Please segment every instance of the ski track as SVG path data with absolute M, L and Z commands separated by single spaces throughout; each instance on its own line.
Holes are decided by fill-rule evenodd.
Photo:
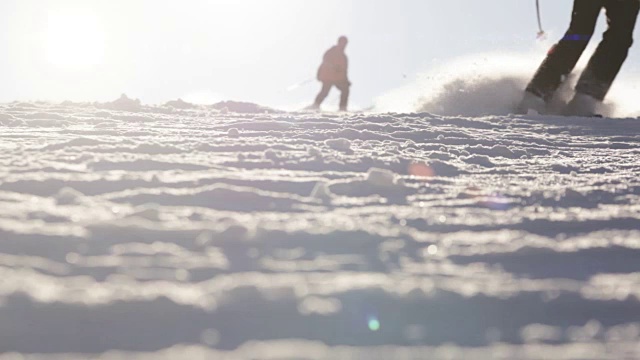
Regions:
M 148 106 L 122 100 L 107 105 L 78 104 L 12 103 L 0 107 L 0 359 L 82 358 L 201 359 L 616 359 L 640 357 L 640 147 L 640 122 L 636 119 L 599 119 L 528 116 L 445 117 L 428 114 L 380 114 L 284 113 L 230 103 L 224 108 Z

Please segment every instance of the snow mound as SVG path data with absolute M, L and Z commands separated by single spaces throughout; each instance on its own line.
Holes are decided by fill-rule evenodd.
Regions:
M 272 113 L 281 113 L 281 111 L 270 108 L 253 103 L 246 102 L 230 101 L 223 101 L 210 106 L 211 108 L 225 112 L 249 114 Z
M 322 156 L 322 152 L 319 148 L 312 146 L 308 146 L 307 149 L 307 153 L 311 156 L 317 158 L 323 157 Z
M 80 204 L 85 195 L 76 190 L 71 188 L 65 187 L 58 192 L 54 197 L 58 205 L 67 205 Z
M 323 201 L 329 201 L 332 199 L 333 195 L 330 190 L 329 186 L 324 182 L 318 182 L 315 187 L 314 187 L 310 196 L 313 198 L 319 199 Z
M 367 173 L 366 181 L 370 184 L 375 186 L 386 187 L 393 187 L 399 185 L 399 180 L 396 174 L 389 170 L 375 168 L 371 168 Z
M 132 213 L 127 216 L 133 218 L 139 218 L 151 221 L 161 221 L 161 215 L 160 206 L 156 204 L 150 203 L 148 204 L 144 204 L 140 206 L 136 207 Z
M 133 99 L 129 98 L 126 94 L 122 94 L 120 98 L 111 102 L 98 105 L 100 108 L 125 111 L 137 112 L 142 110 L 142 105 L 140 99 Z
M 343 138 L 339 138 L 337 139 L 331 139 L 325 140 L 325 144 L 331 148 L 338 151 L 347 152 L 351 150 L 351 142 L 347 139 Z
M 185 101 L 179 98 L 180 99 L 170 101 L 166 103 L 165 102 L 165 107 L 169 107 L 177 109 L 194 109 L 198 107 L 199 106 Z
M 309 203 L 308 199 L 295 195 L 270 192 L 254 188 L 217 184 L 199 188 L 187 189 L 173 189 L 169 188 L 148 190 L 144 189 L 127 191 L 109 195 L 108 199 L 115 202 L 123 202 L 141 205 L 152 203 L 167 206 L 199 207 L 231 211 L 241 211 L 248 203 L 257 210 L 270 211 L 294 211 L 297 205 Z

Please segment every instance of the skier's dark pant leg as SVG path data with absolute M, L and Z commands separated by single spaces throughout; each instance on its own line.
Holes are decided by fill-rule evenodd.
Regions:
M 347 110 L 348 102 L 350 91 L 350 84 L 347 82 L 344 83 L 336 84 L 336 86 L 341 92 L 340 105 L 340 109 L 341 111 L 345 111 Z
M 332 83 L 328 82 L 324 82 L 321 84 L 323 84 L 322 88 L 320 92 L 317 96 L 314 105 L 318 108 L 326 98 L 328 95 L 333 85 Z
M 564 37 L 552 48 L 527 87 L 527 91 L 537 95 L 548 101 L 553 95 L 562 82 L 564 76 L 567 76 L 574 68 L 585 49 L 594 32 L 598 17 L 603 4 L 603 0 L 574 0 L 572 18 L 570 26 Z M 615 0 L 618 1 L 627 1 L 625 0 Z
M 348 81 L 344 82 L 338 83 L 335 84 L 330 82 L 323 82 L 322 88 L 320 92 L 317 96 L 314 105 L 315 107 L 319 107 L 328 95 L 332 87 L 335 86 L 341 91 L 340 106 L 340 110 L 347 110 L 349 96 L 350 94 L 350 85 Z
M 604 34 L 602 41 L 591 58 L 576 87 L 576 91 L 589 95 L 601 101 L 604 99 L 627 57 L 629 49 L 633 43 L 633 33 L 640 8 L 640 1 L 634 0 L 604 0 L 604 6 L 606 10 L 608 29 Z

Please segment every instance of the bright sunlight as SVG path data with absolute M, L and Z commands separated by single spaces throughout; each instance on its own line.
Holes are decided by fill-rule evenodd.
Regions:
M 50 14 L 48 18 L 47 31 L 45 39 L 46 52 L 48 61 L 53 64 L 60 67 L 75 70 L 85 69 L 100 64 L 104 57 L 106 36 L 98 18 L 95 14 L 87 11 L 78 11 L 74 10 L 55 13 Z

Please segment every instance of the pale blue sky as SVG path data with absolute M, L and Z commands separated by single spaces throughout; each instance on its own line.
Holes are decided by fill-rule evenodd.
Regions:
M 417 74 L 456 57 L 486 52 L 533 52 L 542 57 L 545 49 L 536 42 L 535 0 L 176 0 L 1 0 L 0 5 L 0 45 L 7 56 L 0 57 L 0 101 L 25 100 L 51 100 L 102 101 L 114 99 L 123 92 L 149 103 L 159 103 L 179 97 L 206 100 L 229 99 L 251 101 L 274 106 L 309 103 L 319 88 L 315 82 L 291 91 L 286 90 L 292 85 L 314 77 L 323 52 L 343 33 L 351 39 L 347 52 L 350 58 L 354 105 L 369 106 L 375 97 L 413 80 Z M 572 1 L 568 0 L 541 0 L 544 26 L 554 41 L 567 28 Z M 640 64 L 640 51 L 633 49 L 625 71 L 634 71 Z

